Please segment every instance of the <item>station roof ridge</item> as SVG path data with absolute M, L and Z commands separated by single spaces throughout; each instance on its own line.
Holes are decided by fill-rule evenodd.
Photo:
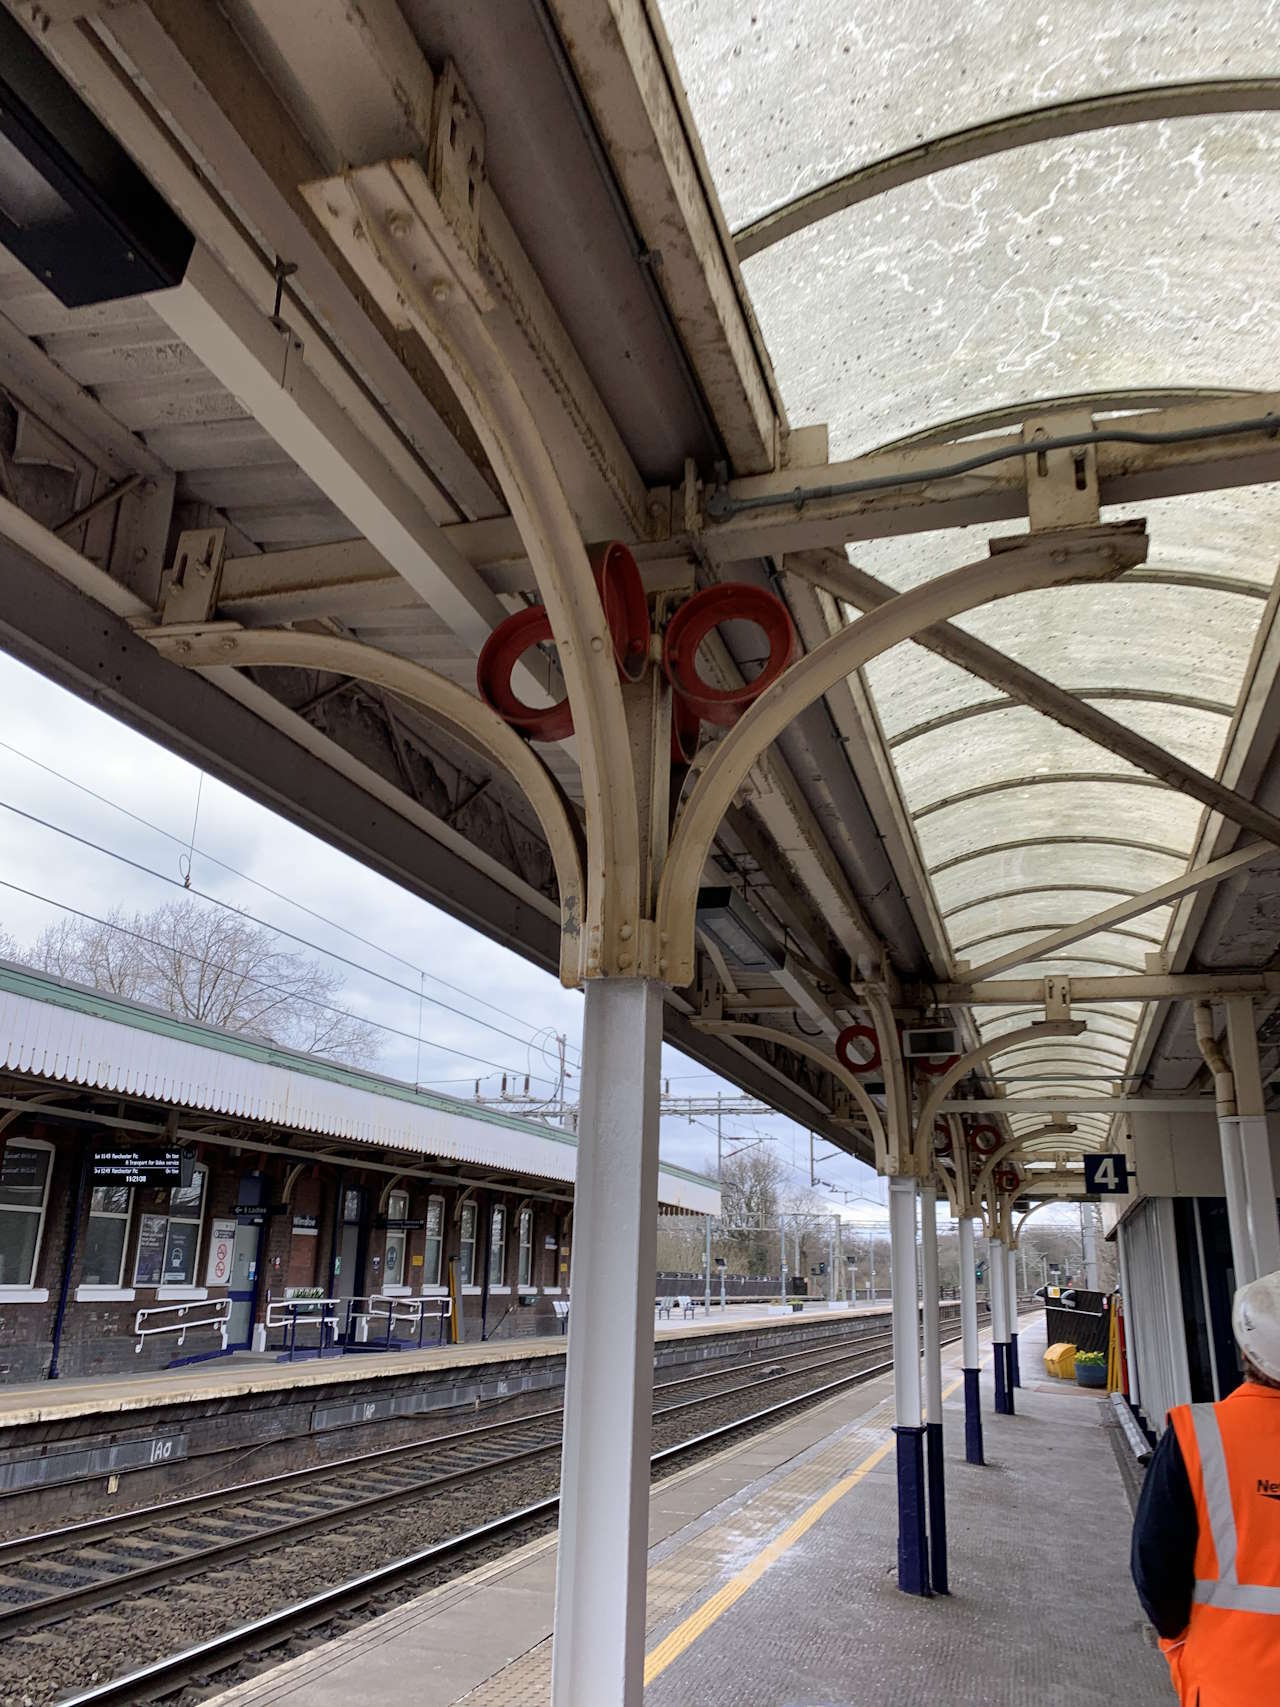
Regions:
M 87 1087 L 127 1091 L 203 1109 L 271 1120 L 284 1127 L 444 1155 L 475 1164 L 513 1166 L 554 1179 L 574 1178 L 577 1143 L 573 1134 L 529 1119 L 418 1089 L 402 1081 L 262 1041 L 8 962 L 0 962 L 0 1069 L 32 1073 Z M 662 1202 L 706 1213 L 716 1207 L 702 1197 L 715 1192 L 715 1183 L 691 1170 L 662 1161 Z M 126 1028 L 162 1040 L 160 1050 L 127 1062 L 111 1051 L 112 1033 L 98 1027 Z M 215 1091 L 191 1050 L 207 1050 L 241 1059 L 246 1070 Z M 532 1147 L 499 1151 L 498 1141 L 456 1129 L 463 1124 L 521 1134 Z M 378 1106 L 382 1100 L 447 1118 L 420 1129 L 412 1114 Z M 53 1018 L 57 1010 L 91 1023 L 88 1028 Z M 186 1047 L 180 1054 L 163 1051 L 163 1042 Z

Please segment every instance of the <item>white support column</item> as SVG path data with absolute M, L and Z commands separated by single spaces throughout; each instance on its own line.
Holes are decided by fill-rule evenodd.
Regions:
M 1256 1277 L 1280 1270 L 1280 1227 L 1266 1118 L 1252 997 L 1234 996 L 1226 998 L 1227 1038 L 1235 1086 L 1236 1114 L 1233 1124 L 1237 1130 L 1254 1273 Z
M 1135 1405 L 1140 1405 L 1141 1399 L 1136 1352 L 1134 1312 L 1135 1304 L 1130 1286 L 1126 1224 L 1122 1220 L 1117 1227 L 1117 1246 L 1123 1313 L 1123 1326 L 1130 1401 Z
M 903 1591 L 927 1596 L 929 1589 L 926 1529 L 919 1319 L 917 1298 L 916 1213 L 917 1180 L 911 1175 L 889 1177 L 889 1201 L 894 1388 L 899 1508 L 898 1582 Z
M 1002 1241 L 991 1237 L 988 1241 L 988 1292 L 992 1323 L 993 1369 L 996 1413 L 1003 1414 L 1008 1411 L 1007 1388 L 1007 1287 L 1005 1283 L 1005 1253 Z
M 1018 1351 L 1017 1270 L 1017 1251 L 1011 1247 L 1007 1251 L 1006 1273 L 1007 1287 L 1007 1304 L 1010 1352 L 1009 1365 L 1009 1379 L 1011 1388 L 1020 1386 L 1020 1373 Z
M 1080 1206 L 1081 1227 L 1086 1290 L 1098 1291 L 1098 1273 L 1096 1249 L 1096 1226 L 1091 1205 L 1082 1204 Z
M 984 1463 L 978 1377 L 979 1361 L 979 1339 L 977 1309 L 977 1292 L 973 1219 L 963 1215 L 958 1222 L 962 1337 L 962 1358 L 964 1374 L 966 1461 L 978 1465 Z
M 608 979 L 590 982 L 586 996 L 576 1186 L 551 1694 L 552 1707 L 640 1707 L 643 1683 L 653 1351 L 653 1275 L 655 1271 L 662 986 L 654 980 Z
M 1258 1276 L 1254 1261 L 1248 1211 L 1248 1199 L 1242 1160 L 1240 1125 L 1237 1117 L 1219 1114 L 1218 1118 L 1220 1146 L 1235 1284 L 1239 1288 Z
M 937 1187 L 933 1179 L 922 1180 L 919 1188 L 921 1232 L 921 1279 L 924 1338 L 924 1381 L 927 1424 L 925 1440 L 927 1471 L 931 1586 L 935 1593 L 948 1593 L 944 1466 L 938 1245 L 937 1238 Z

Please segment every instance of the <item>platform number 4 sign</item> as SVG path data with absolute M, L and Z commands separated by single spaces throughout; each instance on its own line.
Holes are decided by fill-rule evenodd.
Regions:
M 1127 1159 L 1120 1153 L 1103 1154 L 1089 1155 L 1084 1156 L 1084 1173 L 1086 1190 L 1093 1194 L 1125 1194 L 1129 1191 Z

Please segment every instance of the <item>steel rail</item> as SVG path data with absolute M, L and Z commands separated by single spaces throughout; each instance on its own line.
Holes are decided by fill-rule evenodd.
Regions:
M 437 1445 L 456 1445 L 562 1415 L 558 1405 L 478 1424 L 456 1433 L 434 1435 L 339 1457 L 258 1478 L 36 1532 L 0 1540 L 0 1573 L 8 1566 L 59 1548 L 132 1533 L 140 1528 L 232 1504 L 244 1502 L 303 1483 L 357 1471 L 376 1470 L 380 1464 L 422 1453 Z M 654 1383 L 654 1392 L 743 1373 L 765 1361 L 763 1356 Z M 875 1335 L 842 1337 L 808 1352 L 770 1349 L 768 1359 L 814 1356 L 841 1345 L 874 1341 Z M 315 1438 L 308 1432 L 274 1438 L 270 1445 L 286 1444 L 292 1440 Z M 13 1500 L 31 1492 L 30 1488 L 6 1491 L 5 1497 Z M 222 1448 L 205 1456 L 213 1457 L 238 1448 Z M 188 1468 L 203 1461 L 188 1461 Z
M 559 1506 L 558 1494 L 526 1505 L 338 1585 L 113 1680 L 61 1700 L 57 1707 L 97 1707 L 146 1701 L 174 1691 L 191 1678 L 204 1677 L 248 1655 L 280 1643 L 298 1631 L 327 1620 L 433 1564 L 445 1562 L 472 1547 L 507 1536 L 524 1525 L 553 1515 Z M 891 1372 L 892 1361 L 849 1374 L 808 1393 L 788 1398 L 651 1454 L 651 1466 L 667 1463 L 753 1426 Z M 960 1335 L 950 1334 L 943 1343 L 953 1343 Z
M 443 1489 L 476 1480 L 560 1451 L 563 1442 L 558 1408 L 488 1426 L 490 1430 L 517 1430 L 524 1422 L 555 1421 L 541 1440 L 477 1464 L 468 1464 L 414 1482 L 386 1489 L 262 1528 L 250 1535 L 217 1541 L 177 1557 L 161 1560 L 24 1603 L 0 1606 L 0 1640 L 63 1620 L 73 1612 L 88 1612 L 136 1594 L 199 1574 L 214 1564 L 230 1564 L 382 1511 L 433 1496 Z M 655 1422 L 670 1414 L 737 1396 L 756 1388 L 805 1375 L 806 1369 L 780 1369 L 724 1391 L 718 1390 L 653 1410 Z M 879 1336 L 818 1367 L 825 1368 L 882 1350 L 888 1336 Z M 216 1503 L 229 1506 L 264 1497 L 266 1488 L 236 1500 L 228 1489 Z M 162 1507 L 150 1523 L 162 1528 L 177 1522 L 172 1506 Z M 25 1538 L 28 1557 L 33 1550 L 47 1551 L 48 1536 Z M 445 1441 L 452 1447 L 469 1438 L 465 1436 Z M 208 1509 L 210 1496 L 197 1496 Z

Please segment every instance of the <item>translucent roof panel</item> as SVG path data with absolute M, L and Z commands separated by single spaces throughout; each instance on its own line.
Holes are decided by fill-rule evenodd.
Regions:
M 852 455 L 935 422 L 1026 399 L 1139 387 L 1252 387 L 1280 358 L 1280 319 L 1271 313 L 1269 250 L 1257 235 L 1280 224 L 1280 116 L 1265 114 L 1134 126 L 1029 148 L 953 169 L 854 206 L 744 262 L 744 275 L 794 419 L 828 422 L 833 457 Z
M 992 958 L 1001 951 L 1000 935 L 1011 930 L 1046 933 L 1076 922 L 1117 903 L 1123 897 L 1107 892 L 1059 889 L 1034 890 L 1014 897 L 995 898 L 951 917 L 950 934 L 958 953 L 967 953 L 972 960 L 980 957 L 973 951 L 981 948 L 981 959 Z M 1170 907 L 1153 909 L 1120 928 L 1160 938 L 1171 914 Z M 1016 899 L 1017 926 L 1012 924 L 1009 900 Z
M 1034 841 L 990 844 L 933 871 L 931 880 L 945 916 L 949 907 L 1007 892 L 1019 886 L 1033 887 L 1052 882 L 1104 881 L 1124 885 L 1136 893 L 1173 878 L 1185 865 L 1185 853 L 1175 848 L 1163 853 L 1149 851 L 1143 833 L 1145 826 L 1123 823 L 1109 827 L 1107 834 L 1084 842 L 1069 817 L 1056 826 L 1053 837 Z M 1026 829 L 1015 823 L 1007 827 L 1013 839 Z M 1144 838 L 1133 846 L 1129 838 Z
M 992 0 L 962 8 L 940 8 L 934 0 L 837 0 L 659 0 L 707 157 L 730 223 L 735 226 L 866 161 L 999 114 L 1084 95 L 1185 79 L 1275 73 L 1280 32 L 1273 0 L 1224 0 L 1189 11 L 1184 0 L 1132 0 L 1121 12 L 1104 0 L 1081 0 L 1067 8 L 1030 7 L 1017 0 Z
M 1081 837 L 1103 837 L 1116 832 L 1133 832 L 1167 847 L 1190 851 L 1201 810 L 1197 803 L 1168 789 L 1086 781 L 1055 782 L 1003 789 L 998 793 L 965 800 L 917 821 L 917 836 L 928 865 L 986 848 L 1011 836 L 1040 837 L 1067 833 Z M 1094 870 L 1106 869 L 1100 857 L 1094 861 Z
M 1269 238 L 1280 228 L 1280 113 L 1246 112 L 1158 119 L 1036 142 L 901 182 L 748 254 L 741 269 L 792 423 L 826 422 L 833 461 L 905 440 L 1011 430 L 1058 399 L 1093 400 L 1095 413 L 1115 413 L 1149 398 L 1267 389 L 1280 371 Z M 1124 10 L 1092 0 L 1054 12 L 999 0 L 946 12 L 931 1 L 660 0 L 690 104 L 731 229 L 867 164 L 951 131 L 1057 102 L 1200 79 L 1274 77 L 1280 64 L 1280 7 L 1275 0 L 1230 0 L 1189 11 L 1180 0 L 1137 0 Z M 909 642 L 871 663 L 863 672 L 953 951 L 973 964 L 1036 947 L 1040 937 L 1177 875 L 1193 852 L 1204 809 L 1123 757 L 1003 695 L 984 680 Z M 1203 772 L 1217 772 L 1278 561 L 1280 484 L 1177 498 L 1104 513 L 1104 520 L 1146 519 L 1149 560 L 1113 583 L 1048 590 L 990 604 L 957 619 L 955 625 Z M 899 592 L 987 554 L 989 533 L 1022 534 L 1025 523 L 859 542 L 849 555 Z M 1009 968 L 1022 979 L 1140 971 L 1173 917 L 1165 906 Z M 1012 1058 L 1086 1088 L 1102 1070 L 1119 1072 L 1141 1008 L 1102 1003 L 1095 1038 L 1038 1042 Z M 1026 1022 L 1027 1013 L 975 1012 L 986 1037 Z

